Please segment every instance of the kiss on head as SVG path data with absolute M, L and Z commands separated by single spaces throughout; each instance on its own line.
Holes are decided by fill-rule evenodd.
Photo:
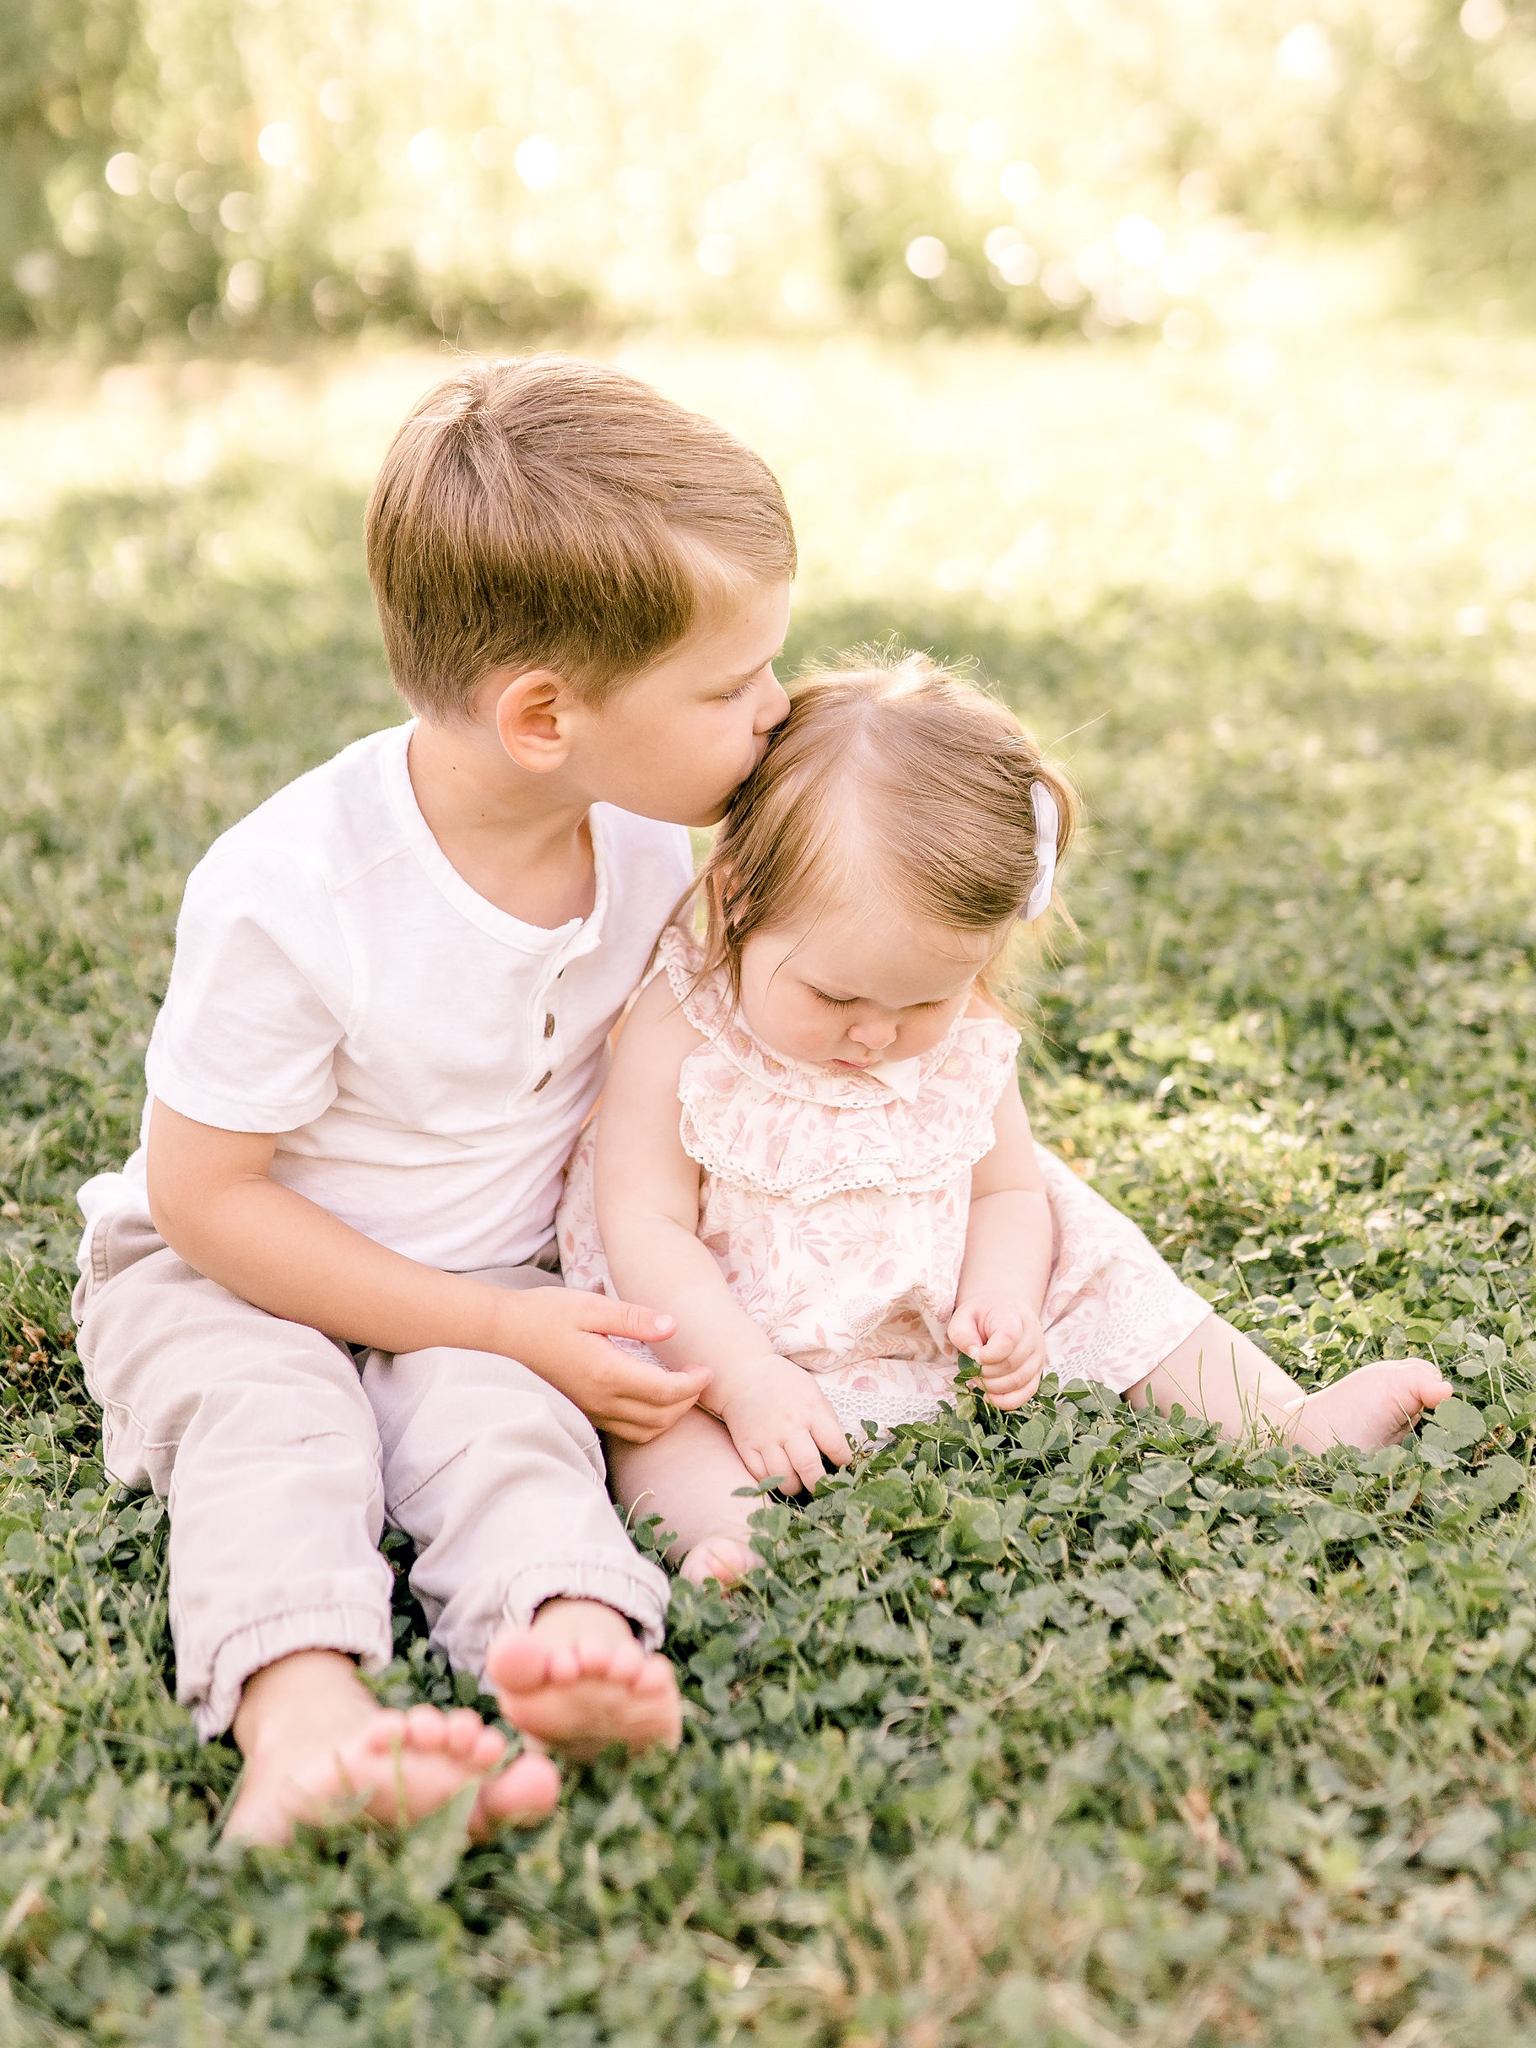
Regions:
M 967 1383 L 1002 1410 L 1028 1403 L 1046 1372 L 1313 1446 L 1390 1442 L 1450 1389 L 1424 1361 L 1382 1362 L 1309 1394 L 1180 1282 L 1134 1225 L 1032 1137 L 1008 995 L 1052 906 L 1079 810 L 1073 789 L 1002 702 L 928 655 L 867 647 L 779 682 L 796 548 L 785 500 L 768 466 L 735 436 L 609 366 L 549 355 L 466 365 L 417 404 L 388 453 L 367 513 L 368 559 L 391 671 L 413 719 L 362 739 L 273 795 L 215 842 L 187 880 L 171 981 L 148 1048 L 142 1144 L 121 1171 L 87 1183 L 75 1322 L 112 1475 L 167 1497 L 178 1693 L 205 1739 L 231 1729 L 246 1762 L 229 1830 L 265 1841 L 351 1808 L 406 1822 L 473 1787 L 472 1830 L 538 1821 L 558 1797 L 558 1758 L 680 1740 L 679 1688 L 663 1649 L 668 1575 L 630 1543 L 624 1516 L 642 1502 L 663 1515 L 682 1572 L 729 1582 L 754 1566 L 748 1487 L 802 1489 L 899 1424 L 930 1418 Z M 441 1652 L 495 1695 L 520 1751 L 471 1709 L 386 1711 L 359 1677 L 392 1656 L 386 1518 L 415 1545 L 411 1582 Z M 696 882 L 687 826 L 721 827 Z

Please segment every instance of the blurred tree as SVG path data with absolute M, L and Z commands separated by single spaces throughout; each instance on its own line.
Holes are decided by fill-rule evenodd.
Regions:
M 1518 297 L 1536 269 L 1536 0 L 1277 0 L 1273 9 L 1235 0 L 973 0 L 956 20 L 914 0 L 659 0 L 314 0 L 13 0 L 0 17 L 0 328 L 130 343 L 189 332 L 196 341 L 402 321 L 466 338 L 662 319 L 814 328 L 861 316 L 898 326 L 980 322 L 1098 332 L 1185 319 L 1255 259 L 1253 231 L 1295 221 L 1373 228 L 1409 238 L 1433 292 L 1465 284 Z

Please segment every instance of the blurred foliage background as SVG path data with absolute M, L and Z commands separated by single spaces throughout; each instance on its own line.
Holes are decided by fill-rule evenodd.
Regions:
M 1157 329 L 1182 348 L 1287 289 L 1275 255 L 1295 227 L 1386 250 L 1399 302 L 1528 305 L 1536 286 L 1536 4 L 1490 0 L 949 0 L 451 0 L 10 0 L 0 14 L 0 331 L 80 339 L 102 351 L 189 338 L 199 348 L 388 325 L 483 345 L 511 336 L 675 322 L 768 331 L 990 324 L 1028 332 Z

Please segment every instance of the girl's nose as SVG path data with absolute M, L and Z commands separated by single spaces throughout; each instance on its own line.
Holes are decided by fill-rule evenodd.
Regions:
M 851 1025 L 848 1035 L 852 1040 L 872 1052 L 882 1051 L 894 1041 L 897 1034 L 894 1026 L 873 1021 Z

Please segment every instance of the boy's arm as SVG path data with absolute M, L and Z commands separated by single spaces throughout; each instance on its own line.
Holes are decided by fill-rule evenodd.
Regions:
M 397 1353 L 440 1345 L 488 1351 L 516 1358 L 571 1398 L 598 1426 L 628 1441 L 649 1442 L 692 1406 L 708 1375 L 671 1373 L 617 1350 L 604 1336 L 620 1335 L 653 1343 L 671 1326 L 667 1314 L 582 1292 L 551 1287 L 511 1291 L 430 1268 L 390 1251 L 269 1176 L 277 1140 L 270 1134 L 232 1132 L 196 1122 L 156 1101 L 150 1123 L 147 1166 L 150 1213 L 164 1240 L 194 1269 L 277 1317 L 310 1325 L 338 1338 Z
M 846 1440 L 811 1374 L 776 1355 L 770 1340 L 737 1304 L 713 1256 L 698 1237 L 700 1168 L 685 1152 L 680 1139 L 678 1080 L 682 1059 L 703 1041 L 679 1010 L 664 977 L 658 976 L 642 991 L 618 1041 L 598 1120 L 595 1177 L 598 1221 L 610 1274 L 623 1296 L 667 1310 L 676 1319 L 676 1334 L 651 1346 L 672 1367 L 705 1366 L 711 1377 L 698 1405 L 724 1419 L 753 1476 L 793 1475 L 809 1486 L 822 1470 L 819 1452 L 842 1464 L 849 1456 Z

